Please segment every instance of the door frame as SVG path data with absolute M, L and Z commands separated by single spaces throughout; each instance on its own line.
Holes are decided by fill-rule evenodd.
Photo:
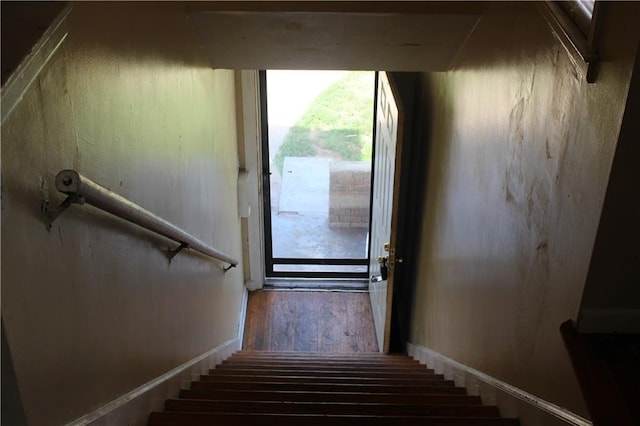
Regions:
M 428 153 L 427 137 L 423 134 L 424 126 L 414 125 L 416 114 L 427 118 L 429 114 L 413 96 L 420 83 L 416 73 L 391 73 L 405 108 L 404 146 L 401 164 L 402 169 L 398 210 L 399 216 L 398 243 L 396 249 L 397 256 L 403 257 L 402 267 L 396 268 L 396 282 L 393 289 L 394 295 L 392 301 L 389 346 L 389 352 L 406 352 L 405 344 L 409 339 L 414 283 L 418 278 L 416 255 L 419 244 L 419 240 L 410 236 L 420 235 L 420 226 L 424 201 L 424 184 L 426 171 L 424 167 Z M 238 203 L 245 203 L 249 206 L 247 218 L 242 218 L 243 224 L 242 228 L 244 279 L 245 286 L 249 291 L 258 290 L 263 287 L 266 275 L 265 270 L 262 190 L 262 151 L 259 83 L 257 69 L 237 71 L 236 83 L 237 87 L 236 108 L 238 115 L 238 145 L 239 157 L 244 158 L 245 182 L 241 185 L 239 180 Z M 246 189 L 240 190 L 242 185 Z
M 242 70 L 236 72 L 235 80 L 236 88 L 236 100 L 238 159 L 239 166 L 237 195 L 238 199 L 239 210 L 244 210 L 244 215 L 239 213 L 241 225 L 243 277 L 245 287 L 250 291 L 258 290 L 263 288 L 265 278 L 264 267 L 264 231 L 261 219 L 262 215 L 261 142 L 261 122 L 260 115 L 258 70 Z

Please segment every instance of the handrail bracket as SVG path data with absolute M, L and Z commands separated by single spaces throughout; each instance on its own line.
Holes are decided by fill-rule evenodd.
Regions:
M 189 247 L 190 246 L 186 243 L 182 243 L 175 249 L 168 249 L 166 253 L 169 262 L 178 254 L 184 249 Z
M 56 207 L 51 207 L 50 201 L 48 199 L 44 199 L 41 204 L 41 210 L 44 214 L 46 218 L 46 224 L 47 230 L 51 230 L 53 222 L 72 204 L 79 204 L 81 205 L 85 203 L 85 198 L 76 194 L 72 194 L 67 196 L 66 198 L 61 204 Z

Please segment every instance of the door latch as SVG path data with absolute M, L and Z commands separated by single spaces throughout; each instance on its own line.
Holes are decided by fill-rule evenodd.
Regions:
M 372 275 L 371 278 L 371 282 L 375 282 L 386 281 L 388 278 L 388 268 L 389 270 L 388 261 L 388 256 L 384 257 L 380 256 L 377 259 L 377 260 L 380 266 L 380 275 Z

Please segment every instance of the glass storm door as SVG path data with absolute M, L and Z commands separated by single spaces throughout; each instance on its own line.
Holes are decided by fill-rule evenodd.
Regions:
M 369 274 L 369 245 L 374 119 L 374 105 L 376 72 L 324 71 L 278 71 L 260 71 L 264 219 L 266 270 L 267 277 L 350 278 L 367 278 Z

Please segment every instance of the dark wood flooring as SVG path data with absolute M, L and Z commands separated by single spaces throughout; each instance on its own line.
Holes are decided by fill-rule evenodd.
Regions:
M 269 291 L 252 292 L 249 296 L 243 346 L 245 350 L 318 352 L 374 352 L 378 350 L 373 322 L 369 293 L 306 291 Z

